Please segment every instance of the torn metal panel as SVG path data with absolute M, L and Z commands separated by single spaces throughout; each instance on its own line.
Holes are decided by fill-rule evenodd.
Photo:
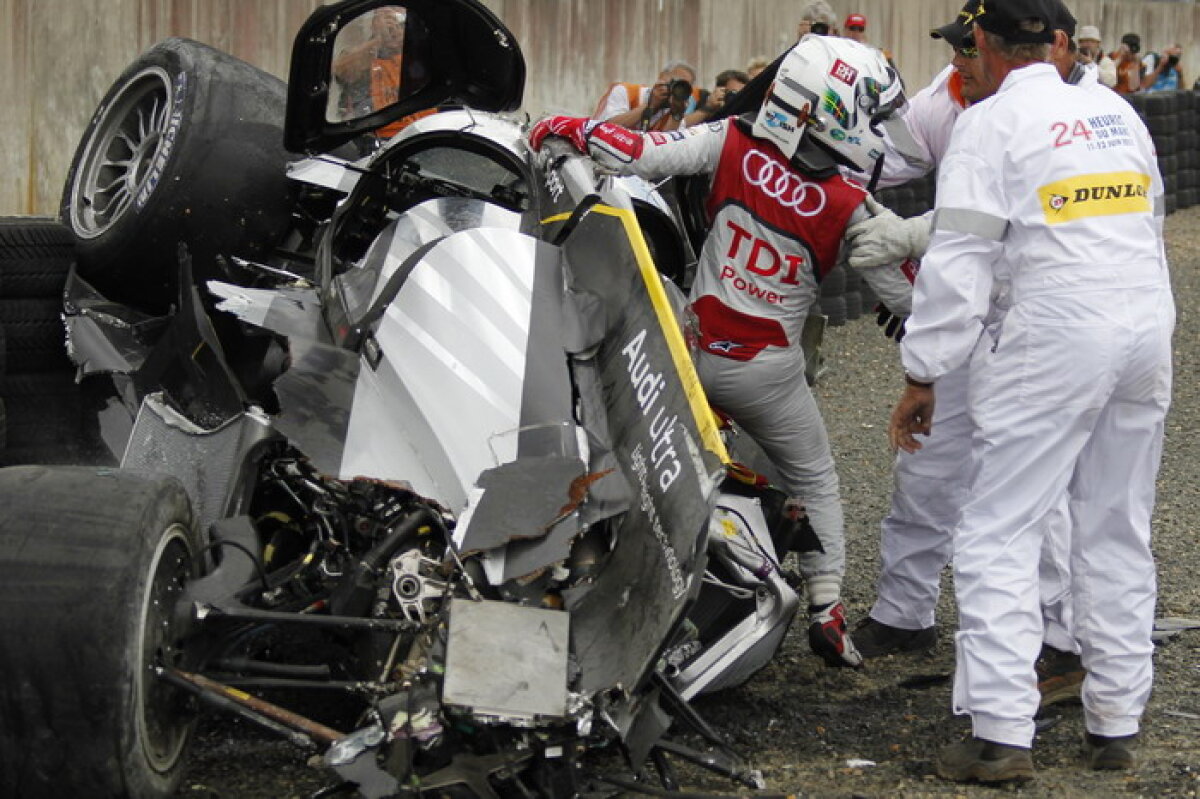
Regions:
M 478 484 L 481 489 L 464 530 L 456 531 L 460 551 L 465 554 L 493 549 L 514 540 L 542 538 L 558 526 L 578 531 L 578 522 L 574 515 L 579 503 L 572 499 L 572 485 L 584 475 L 585 465 L 578 457 L 550 456 L 521 458 L 481 473 Z M 547 560 L 541 566 L 555 561 Z M 558 560 L 565 558 L 565 553 Z
M 156 474 L 170 474 L 180 481 L 190 497 L 202 530 L 230 512 L 230 498 L 240 478 L 247 452 L 273 435 L 270 421 L 260 412 L 253 410 L 237 415 L 215 429 L 202 428 L 170 406 L 160 393 L 145 397 L 121 462 L 121 467 Z
M 532 720 L 539 717 L 561 718 L 567 716 L 567 673 L 570 614 L 560 611 L 520 606 L 505 602 L 452 599 L 450 609 L 443 700 L 447 705 L 465 707 L 477 714 L 501 717 L 507 720 Z
M 216 306 L 217 310 L 227 312 L 246 322 L 285 336 L 324 343 L 331 343 L 327 328 L 321 315 L 322 308 L 320 299 L 314 289 L 286 287 L 275 289 L 258 289 L 241 287 L 219 281 L 208 281 L 207 286 L 209 292 L 220 299 Z
M 64 320 L 66 327 L 67 353 L 83 374 L 129 374 L 141 368 L 149 353 L 168 323 L 168 317 L 148 315 L 107 299 L 71 268 L 64 289 Z
M 310 459 L 319 470 L 327 474 L 340 474 L 360 360 L 357 353 L 317 342 L 298 339 L 290 341 L 291 366 L 273 383 L 280 406 L 280 413 L 275 427 Z
M 704 562 L 708 520 L 714 500 L 720 466 L 715 456 L 700 447 L 701 431 L 684 381 L 669 346 L 659 310 L 648 295 L 635 246 L 618 216 L 596 211 L 586 217 L 564 245 L 572 285 L 602 298 L 612 314 L 607 337 L 596 355 L 614 453 L 637 496 L 616 533 L 616 545 L 604 570 L 588 589 L 568 592 L 566 598 L 573 617 L 572 639 L 583 677 L 582 690 L 594 691 L 620 684 L 630 691 L 646 679 L 658 655 L 698 589 Z

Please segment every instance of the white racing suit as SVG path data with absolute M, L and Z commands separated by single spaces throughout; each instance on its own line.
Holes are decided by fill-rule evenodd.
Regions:
M 836 266 L 845 227 L 860 214 L 865 191 L 838 175 L 820 179 L 797 172 L 772 143 L 751 137 L 736 121 L 728 119 L 680 131 L 630 135 L 631 141 L 592 138 L 588 146 L 594 158 L 603 165 L 652 180 L 672 175 L 712 173 L 712 187 L 706 208 L 712 225 L 704 244 L 690 298 L 698 329 L 697 371 L 710 400 L 756 440 L 780 472 L 786 492 L 802 500 L 823 552 L 805 553 L 799 560 L 813 606 L 837 600 L 845 564 L 843 520 L 838 480 L 823 421 L 805 378 L 800 338 L 806 316 L 817 299 L 819 280 Z M 864 269 L 864 277 L 883 301 L 907 313 L 911 297 L 911 281 L 897 268 Z
M 894 470 L 894 487 L 890 511 L 881 524 L 881 566 L 876 601 L 868 615 L 884 624 L 912 631 L 934 625 L 941 571 L 950 562 L 952 533 L 964 499 L 970 468 L 970 446 L 973 426 L 967 411 L 968 366 L 966 362 L 938 379 L 932 433 L 921 440 L 922 448 L 918 453 L 898 452 Z M 919 178 L 942 162 L 955 122 L 965 107 L 953 66 L 948 66 L 911 100 L 904 117 L 921 157 L 907 160 L 888 153 L 879 183 L 885 187 Z M 1048 533 L 1041 556 L 1040 587 L 1045 623 L 1045 642 L 1062 651 L 1079 652 L 1074 636 L 1069 598 L 1069 526 L 1064 503 L 1047 516 Z M 1096 68 L 1071 76 L 1071 81 L 1084 88 L 1099 86 Z M 994 303 L 991 324 L 1001 318 L 1006 302 Z
M 1115 95 L 1065 85 L 1051 65 L 1034 64 L 1009 73 L 996 95 L 962 113 L 939 174 L 933 238 L 916 283 L 913 312 L 901 350 L 905 368 L 916 380 L 938 381 L 970 359 L 968 410 L 974 427 L 971 480 L 954 538 L 955 583 L 960 617 L 953 698 L 955 712 L 971 715 L 976 737 L 1016 746 L 1030 746 L 1039 699 L 1033 666 L 1044 635 L 1038 588 L 1038 562 L 1049 514 L 1069 494 L 1071 599 L 1086 677 L 1082 693 L 1087 731 L 1104 737 L 1134 734 L 1150 692 L 1155 573 L 1150 547 L 1150 518 L 1171 381 L 1170 339 L 1175 317 L 1162 241 L 1162 184 L 1149 134 L 1129 105 Z M 996 280 L 1011 279 L 1010 307 L 995 330 L 981 337 Z

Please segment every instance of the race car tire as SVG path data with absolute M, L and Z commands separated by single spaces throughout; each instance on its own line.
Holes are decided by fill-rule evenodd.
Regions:
M 194 725 L 194 703 L 153 676 L 155 667 L 177 659 L 178 625 L 173 606 L 187 580 L 198 576 L 202 550 L 186 493 L 174 479 L 99 468 L 24 466 L 0 469 L 0 672 L 5 675 L 0 704 L 0 795 L 27 797 L 129 797 L 159 799 L 175 795 Z
M 282 143 L 286 84 L 262 70 L 202 43 L 171 37 L 145 52 L 122 73 L 102 100 L 75 153 L 61 200 L 61 218 L 75 236 L 79 273 L 110 299 L 140 306 L 144 310 L 162 313 L 177 296 L 179 243 L 188 245 L 196 283 L 212 277 L 229 279 L 216 260 L 219 254 L 261 261 L 284 236 L 293 209 L 285 172 L 288 157 Z
M 33 217 L 0 218 L 0 298 L 60 298 L 74 255 L 74 240 L 70 231 L 56 219 Z

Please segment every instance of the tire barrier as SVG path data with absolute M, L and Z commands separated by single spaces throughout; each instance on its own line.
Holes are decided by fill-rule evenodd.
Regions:
M 34 217 L 0 218 L 0 466 L 27 464 L 96 463 L 112 462 L 100 443 L 94 412 L 90 414 L 87 388 L 76 381 L 75 368 L 66 354 L 66 334 L 62 319 L 62 292 L 74 255 L 74 239 L 69 230 L 55 219 Z

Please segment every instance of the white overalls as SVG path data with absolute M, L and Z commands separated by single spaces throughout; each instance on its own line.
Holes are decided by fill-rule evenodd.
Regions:
M 1155 570 L 1149 545 L 1150 519 L 1171 380 L 1170 338 L 1175 318 L 1162 239 L 1162 184 L 1149 134 L 1133 110 L 1119 96 L 1065 85 L 1049 64 L 1034 64 L 1009 73 L 997 94 L 962 113 L 939 173 L 933 238 L 916 282 L 913 311 L 901 349 L 905 369 L 918 381 L 938 380 L 970 358 L 968 407 L 975 429 L 972 445 L 973 474 L 954 538 L 955 584 L 960 616 L 954 695 L 954 711 L 970 715 L 977 738 L 1029 747 L 1039 700 L 1033 666 L 1044 634 L 1038 587 L 1038 565 L 1048 513 L 1069 493 L 1071 599 L 1086 677 L 1082 694 L 1088 732 L 1111 737 L 1135 733 L 1150 692 Z M 1010 306 L 998 327 L 981 337 L 996 279 L 1011 279 Z
M 897 453 L 891 509 L 881 524 L 881 569 L 877 584 L 877 599 L 868 615 L 886 625 L 912 630 L 934 625 L 941 571 L 950 561 L 952 532 L 965 496 L 973 425 L 967 411 L 968 363 L 964 363 L 938 380 L 932 435 L 922 438 L 919 453 Z M 895 185 L 924 175 L 942 162 L 954 124 L 966 105 L 953 87 L 954 66 L 947 66 L 928 86 L 912 98 L 904 118 L 922 156 L 916 163 L 888 155 L 879 185 Z M 1045 625 L 1045 642 L 1062 651 L 1077 652 L 1069 599 L 1069 527 L 1064 504 L 1046 518 L 1049 529 L 1041 556 L 1040 587 Z M 1097 69 L 1082 69 L 1076 83 L 1083 89 L 1098 86 Z

